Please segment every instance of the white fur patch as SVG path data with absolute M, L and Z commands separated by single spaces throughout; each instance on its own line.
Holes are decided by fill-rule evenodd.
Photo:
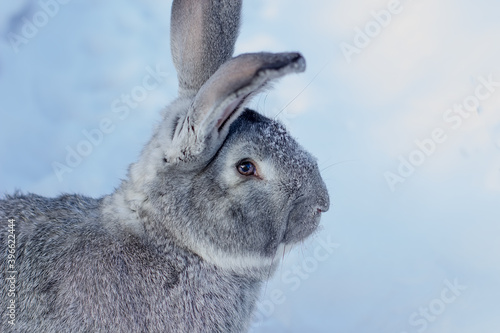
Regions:
M 118 225 L 113 225 L 119 229 L 123 229 L 133 234 L 137 235 L 141 235 L 143 232 L 143 227 L 141 223 L 137 214 L 133 211 L 131 207 L 133 204 L 126 197 L 122 192 L 118 191 L 112 195 L 105 198 L 104 199 L 103 213 L 114 218 L 113 220 L 116 220 Z M 135 198 L 139 200 L 139 198 Z
M 259 270 L 268 268 L 279 260 L 278 254 L 283 252 L 284 248 L 284 244 L 280 244 L 274 257 L 270 258 L 256 255 L 246 254 L 237 254 L 225 252 L 219 249 L 214 248 L 212 245 L 204 246 L 195 246 L 195 248 L 191 247 L 191 250 L 197 254 L 209 263 L 214 265 L 224 270 L 232 271 L 236 273 L 247 274 L 253 270 Z

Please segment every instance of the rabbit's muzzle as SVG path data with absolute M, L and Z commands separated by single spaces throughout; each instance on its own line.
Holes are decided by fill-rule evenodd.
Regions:
M 304 239 L 313 233 L 319 225 L 322 213 L 328 211 L 329 207 L 329 197 L 326 189 L 321 189 L 317 195 L 312 197 L 302 197 L 294 201 L 292 208 L 288 217 L 287 227 L 285 232 L 284 239 L 285 244 L 298 242 Z

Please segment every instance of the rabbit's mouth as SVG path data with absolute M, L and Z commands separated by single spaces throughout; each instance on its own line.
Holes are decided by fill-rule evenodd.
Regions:
M 311 204 L 310 200 L 303 199 L 295 202 L 293 207 L 289 214 L 288 221 L 283 240 L 285 244 L 295 243 L 301 241 L 311 235 L 317 228 L 320 222 L 322 213 L 328 211 L 328 205 L 323 205 Z

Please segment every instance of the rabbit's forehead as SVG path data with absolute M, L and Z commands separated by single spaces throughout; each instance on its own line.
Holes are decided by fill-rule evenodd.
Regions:
M 241 126 L 235 138 L 237 142 L 232 147 L 231 154 L 243 158 L 254 158 L 261 162 L 274 165 L 275 168 L 288 170 L 293 169 L 300 173 L 307 173 L 312 171 L 316 166 L 316 160 L 305 150 L 296 141 L 286 130 L 280 123 L 268 119 L 267 121 L 253 124 L 250 126 Z

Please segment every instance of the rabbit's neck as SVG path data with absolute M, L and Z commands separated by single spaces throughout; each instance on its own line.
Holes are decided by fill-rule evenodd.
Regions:
M 101 208 L 105 223 L 106 228 L 114 232 L 119 234 L 123 233 L 128 234 L 132 234 L 140 238 L 144 238 L 144 227 L 140 220 L 137 209 L 135 207 L 138 200 L 142 200 L 138 194 L 134 197 L 130 196 L 133 192 L 124 190 L 125 184 L 122 184 L 122 187 L 112 194 L 103 198 L 102 208 Z

